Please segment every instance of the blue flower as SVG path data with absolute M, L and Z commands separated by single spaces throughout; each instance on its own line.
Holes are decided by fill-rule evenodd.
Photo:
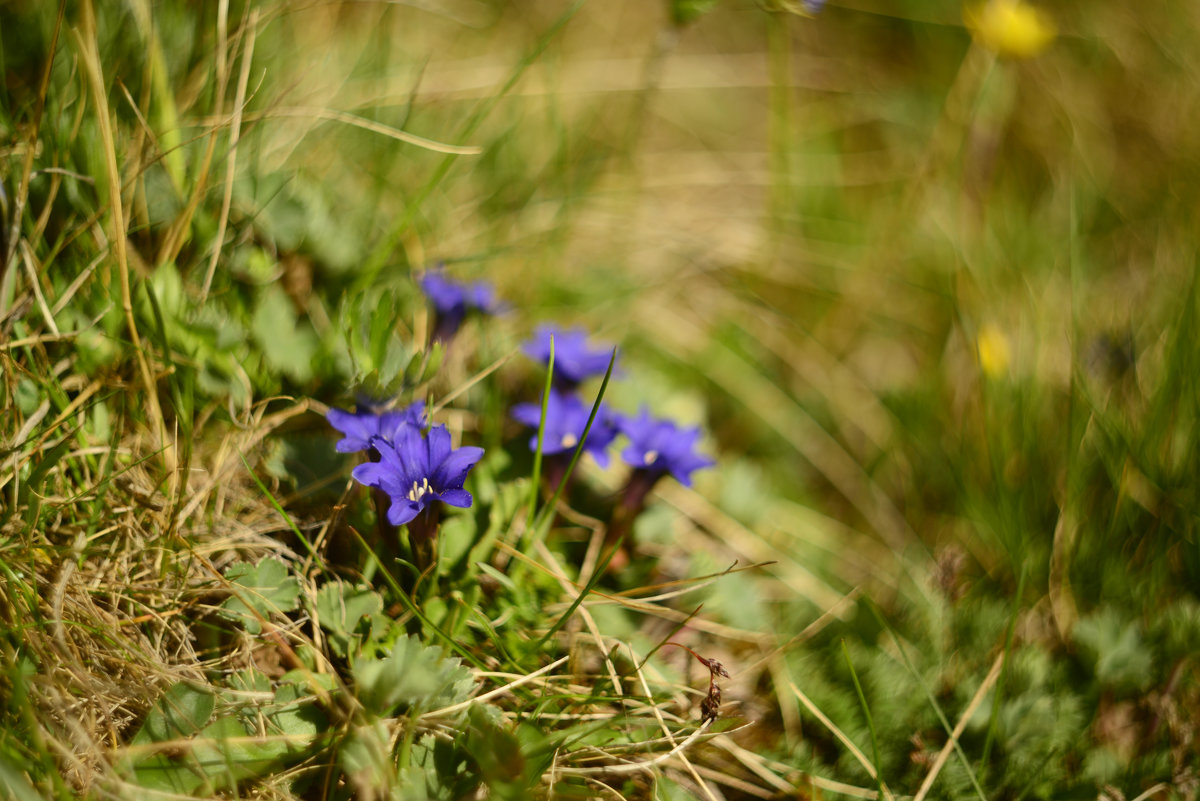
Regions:
M 466 509 L 472 502 L 472 496 L 463 487 L 468 472 L 482 457 L 485 451 L 478 447 L 452 448 L 450 435 L 446 426 L 436 425 L 424 436 L 416 426 L 404 426 L 397 433 L 393 443 L 378 438 L 371 441 L 382 457 L 379 462 L 364 463 L 355 468 L 352 474 L 355 479 L 366 486 L 378 487 L 388 495 L 391 501 L 387 516 L 389 522 L 396 526 L 408 523 L 435 501 Z
M 417 401 L 404 409 L 379 413 L 372 409 L 361 404 L 357 406 L 355 413 L 331 407 L 327 412 L 326 416 L 331 425 L 345 436 L 336 444 L 336 450 L 342 454 L 367 450 L 372 446 L 372 440 L 378 438 L 389 442 L 394 441 L 399 431 L 409 426 L 419 429 L 423 426 L 425 414 L 423 401 Z
M 432 304 L 436 313 L 434 340 L 447 341 L 453 338 L 469 311 L 475 310 L 487 314 L 495 313 L 498 309 L 493 288 L 486 282 L 460 283 L 448 278 L 440 269 L 425 272 L 419 282 L 423 291 Z
M 582 437 L 592 409 L 575 395 L 552 389 L 547 401 L 542 451 L 546 454 L 573 452 Z M 602 404 L 588 434 L 585 450 L 593 456 L 601 467 L 606 467 L 609 460 L 607 448 L 618 433 L 606 408 Z M 538 428 L 541 421 L 541 404 L 524 403 L 514 406 L 511 413 L 514 419 L 530 427 Z M 530 439 L 529 450 L 536 450 L 538 437 L 536 433 Z
M 554 341 L 554 381 L 561 387 L 573 387 L 589 377 L 603 374 L 607 371 L 612 351 L 602 348 L 594 350 L 587 348 L 587 334 L 581 329 L 560 330 L 552 326 L 542 326 L 537 329 L 532 340 L 524 345 L 523 350 L 529 356 L 544 363 L 549 361 L 551 337 Z
M 637 470 L 657 476 L 669 473 L 685 486 L 691 486 L 691 472 L 716 464 L 713 460 L 695 451 L 695 446 L 700 435 L 698 427 L 681 428 L 669 420 L 652 418 L 644 406 L 637 417 L 620 417 L 617 422 L 618 429 L 629 439 L 629 444 L 622 453 L 623 460 Z

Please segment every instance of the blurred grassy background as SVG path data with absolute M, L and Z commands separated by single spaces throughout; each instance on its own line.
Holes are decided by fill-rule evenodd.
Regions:
M 951 758 L 934 794 L 997 798 L 1196 796 L 1200 547 L 1196 529 L 1198 314 L 1195 279 L 1199 149 L 1200 9 L 1188 3 L 1061 2 L 1046 6 L 1059 35 L 1036 59 L 1000 59 L 972 39 L 957 1 L 833 2 L 814 18 L 746 0 L 724 0 L 685 26 L 672 23 L 667 2 L 166 3 L 130 2 L 99 7 L 94 40 L 115 130 L 132 276 L 153 285 L 196 340 L 195 382 L 163 401 L 203 461 L 231 422 L 250 423 L 255 402 L 280 392 L 338 403 L 353 371 L 327 346 L 342 334 L 341 300 L 405 283 L 412 271 L 443 260 L 458 277 L 489 279 L 514 310 L 495 326 L 465 332 L 443 388 L 469 376 L 462 352 L 490 363 L 545 319 L 583 326 L 622 348 L 623 375 L 611 398 L 631 411 L 640 401 L 704 424 L 721 465 L 688 490 L 667 485 L 641 533 L 671 578 L 773 559 L 770 568 L 729 577 L 707 591 L 704 616 L 772 645 L 752 654 L 729 645 L 742 709 L 762 726 L 748 745 L 783 767 L 873 788 L 871 777 L 811 715 L 791 681 L 869 754 L 872 736 L 850 679 L 861 676 L 881 748 L 880 771 L 897 793 L 915 794 L 945 739 L 934 702 L 955 722 L 1001 654 L 1011 656 L 964 734 L 973 771 Z M 0 291 L 8 454 L 23 454 L 42 397 L 64 418 L 81 391 L 107 399 L 113 424 L 90 422 L 94 446 L 142 436 L 136 455 L 154 452 L 151 412 L 111 400 L 111 389 L 138 387 L 111 259 L 109 171 L 86 58 L 91 35 L 79 8 L 16 1 L 0 9 L 5 230 L 19 209 Z M 19 459 L 6 465 L 5 545 L 33 566 L 26 528 L 48 525 L 28 508 Z M 403 330 L 427 324 L 411 292 L 392 295 Z M 216 357 L 244 339 L 253 351 L 224 363 Z M 495 392 L 476 388 L 472 403 L 495 410 Z

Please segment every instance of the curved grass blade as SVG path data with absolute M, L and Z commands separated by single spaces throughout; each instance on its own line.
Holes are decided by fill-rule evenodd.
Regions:
M 871 713 L 844 639 L 841 642 L 842 651 L 867 722 L 870 734 L 875 768 L 875 777 L 878 789 L 878 797 L 882 799 L 890 797 L 883 779 L 881 770 L 882 766 L 879 749 L 877 734 Z
M 881 627 L 890 634 L 907 668 L 920 685 L 948 736 L 953 741 L 955 750 L 965 770 L 978 797 L 983 801 L 987 801 L 987 797 L 983 791 L 975 771 L 962 749 L 947 718 L 928 685 L 915 667 L 901 641 L 876 607 L 868 601 L 866 604 Z
M 614 369 L 618 349 L 614 347 L 610 361 L 588 419 L 568 466 L 552 497 L 542 512 L 542 519 L 536 520 L 533 526 L 535 533 L 540 531 L 542 527 L 547 524 L 557 506 L 558 501 L 567 485 L 575 467 L 583 452 L 590 432 L 597 415 Z M 546 403 L 544 398 L 542 412 L 542 420 L 544 424 L 546 412 Z M 539 431 L 539 452 L 541 447 L 541 425 Z
M 537 516 L 537 506 L 544 441 L 545 427 L 549 396 L 551 391 L 555 357 L 555 343 L 554 336 L 550 335 L 549 354 L 545 382 L 542 395 L 539 425 L 537 435 L 537 444 L 534 455 L 531 479 L 531 490 L 528 519 L 529 523 L 529 530 L 532 530 Z

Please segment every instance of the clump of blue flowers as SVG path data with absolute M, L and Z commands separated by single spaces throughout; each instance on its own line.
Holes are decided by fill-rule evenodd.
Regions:
M 694 471 L 713 466 L 714 460 L 697 450 L 701 429 L 654 416 L 645 405 L 633 417 L 620 414 L 600 403 L 587 402 L 577 393 L 581 382 L 604 374 L 606 383 L 616 356 L 615 351 L 591 344 L 585 330 L 540 326 L 522 350 L 533 359 L 549 365 L 553 351 L 553 369 L 544 408 L 540 403 L 519 403 L 511 409 L 512 418 L 535 430 L 528 440 L 530 451 L 542 450 L 548 487 L 557 494 L 569 485 L 568 473 L 577 452 L 588 453 L 602 469 L 612 461 L 608 450 L 621 437 L 626 441 L 620 455 L 631 469 L 623 490 L 611 501 L 606 543 L 612 547 L 610 567 L 627 563 L 633 551 L 628 538 L 653 486 L 667 475 L 690 487 Z M 399 543 L 397 528 L 405 525 L 414 560 L 421 570 L 433 563 L 441 507 L 470 508 L 474 499 L 465 486 L 468 475 L 484 454 L 482 447 L 453 447 L 451 434 L 444 425 L 432 424 L 423 401 L 395 410 L 382 410 L 363 402 L 353 411 L 330 409 L 326 418 L 342 435 L 335 448 L 341 453 L 366 452 L 368 460 L 353 469 L 353 479 L 372 490 L 378 513 L 380 533 L 385 547 Z M 421 287 L 435 308 L 435 339 L 447 341 L 470 311 L 492 313 L 498 306 L 487 284 L 460 284 L 434 269 L 420 279 Z
M 579 330 L 560 331 L 551 327 L 541 327 L 533 341 L 524 346 L 525 353 L 544 363 L 549 363 L 552 337 L 554 354 L 552 381 L 553 387 L 546 399 L 544 420 L 541 405 L 530 403 L 517 404 L 510 413 L 515 419 L 532 428 L 542 428 L 541 450 L 547 458 L 547 478 L 553 488 L 563 482 L 570 454 L 579 448 L 592 455 L 601 467 L 607 466 L 609 459 L 607 448 L 621 434 L 628 442 L 620 456 L 633 469 L 613 511 L 606 538 L 608 545 L 625 542 L 626 546 L 611 564 L 620 566 L 629 560 L 628 538 L 632 532 L 632 523 L 643 509 L 649 492 L 662 477 L 670 475 L 685 486 L 691 486 L 693 472 L 716 464 L 711 458 L 697 451 L 700 432 L 699 427 L 684 427 L 669 419 L 653 417 L 644 405 L 636 416 L 619 415 L 600 405 L 584 440 L 591 407 L 572 392 L 583 379 L 607 372 L 611 354 L 588 347 L 586 334 Z M 530 450 L 538 449 L 538 434 L 529 439 Z
M 491 285 L 485 282 L 462 283 L 449 278 L 443 269 L 439 268 L 425 273 L 418 283 L 434 308 L 435 318 L 432 337 L 433 341 L 447 343 L 452 340 L 469 313 L 474 312 L 488 315 L 497 313 L 500 309 Z

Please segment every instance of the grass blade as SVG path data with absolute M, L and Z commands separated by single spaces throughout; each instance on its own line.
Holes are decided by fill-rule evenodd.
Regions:
M 549 352 L 546 375 L 542 394 L 540 416 L 537 437 L 537 444 L 534 454 L 532 471 L 528 521 L 529 527 L 528 531 L 532 533 L 537 514 L 537 503 L 540 490 L 540 477 L 543 452 L 545 428 L 549 397 L 551 392 L 555 357 L 555 339 L 551 334 L 549 344 Z
M 890 794 L 882 777 L 880 755 L 877 735 L 872 715 L 853 664 L 844 638 L 841 642 L 842 652 L 867 722 L 872 744 L 873 758 L 876 769 L 875 777 L 880 798 L 887 798 Z

